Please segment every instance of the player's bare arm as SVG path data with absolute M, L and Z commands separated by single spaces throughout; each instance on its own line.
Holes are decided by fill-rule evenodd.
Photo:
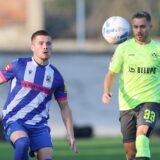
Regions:
M 7 82 L 5 81 L 7 80 L 4 80 L 0 75 L 0 84 Z
M 115 73 L 110 70 L 109 70 L 105 77 L 104 82 L 104 92 L 102 98 L 102 102 L 106 104 L 108 104 L 110 101 L 111 95 L 112 97 L 112 87 L 115 79 L 116 73 Z
M 3 83 L 1 76 L 0 78 L 0 84 L 2 84 L 2 81 Z
M 67 100 L 62 100 L 64 101 L 58 101 L 59 106 L 60 106 L 62 118 L 67 131 L 67 139 L 70 147 L 76 154 L 78 151 L 75 140 L 74 135 L 73 126 L 72 115 L 71 110 L 70 108 Z

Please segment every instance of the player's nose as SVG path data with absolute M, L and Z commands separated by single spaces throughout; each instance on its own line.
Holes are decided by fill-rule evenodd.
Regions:
M 47 44 L 44 43 L 43 45 L 43 49 L 47 49 L 48 48 Z

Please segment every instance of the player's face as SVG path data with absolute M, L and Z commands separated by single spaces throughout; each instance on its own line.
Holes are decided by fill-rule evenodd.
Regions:
M 42 35 L 38 35 L 40 36 L 37 36 L 33 39 L 31 48 L 33 52 L 33 56 L 36 62 L 41 63 L 39 64 L 44 64 L 48 63 L 48 60 L 52 51 L 52 48 L 51 37 Z
M 135 38 L 138 43 L 147 43 L 149 39 L 149 34 L 152 26 L 151 23 L 146 20 L 146 18 L 135 18 L 132 20 L 132 24 L 133 34 Z

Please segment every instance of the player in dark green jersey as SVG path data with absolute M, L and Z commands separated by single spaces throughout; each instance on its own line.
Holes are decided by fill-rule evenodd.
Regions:
M 149 145 L 149 138 L 155 125 L 158 115 L 160 112 L 160 43 L 155 41 L 150 38 L 150 31 L 152 27 L 151 21 L 151 17 L 149 13 L 145 11 L 141 11 L 134 14 L 131 20 L 133 33 L 134 37 L 120 44 L 116 49 L 114 55 L 110 64 L 109 70 L 105 77 L 104 82 L 104 93 L 102 97 L 103 103 L 108 104 L 112 95 L 112 87 L 116 74 L 120 72 L 119 85 L 119 101 L 121 130 L 123 137 L 124 151 L 125 149 L 127 160 L 150 160 L 151 155 Z

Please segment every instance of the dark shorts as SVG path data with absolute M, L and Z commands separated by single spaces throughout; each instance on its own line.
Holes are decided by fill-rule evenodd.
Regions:
M 52 147 L 52 140 L 50 134 L 50 130 L 48 126 L 36 126 L 26 125 L 21 123 L 17 121 L 15 122 L 14 122 L 10 124 L 6 127 L 4 131 L 6 139 L 12 144 L 10 140 L 10 137 L 13 132 L 18 131 L 22 131 L 26 132 L 29 138 L 30 142 L 30 148 L 32 151 L 36 151 L 42 148 L 47 147 Z
M 120 111 L 120 120 L 119 118 L 121 125 L 121 130 L 123 138 L 123 142 L 125 143 L 130 142 L 134 142 L 136 138 L 136 136 L 137 126 L 144 125 L 146 125 L 150 127 L 150 132 L 152 131 L 154 127 L 158 117 L 160 114 L 160 104 L 158 103 L 148 102 L 139 105 L 135 108 L 131 110 L 124 111 Z

